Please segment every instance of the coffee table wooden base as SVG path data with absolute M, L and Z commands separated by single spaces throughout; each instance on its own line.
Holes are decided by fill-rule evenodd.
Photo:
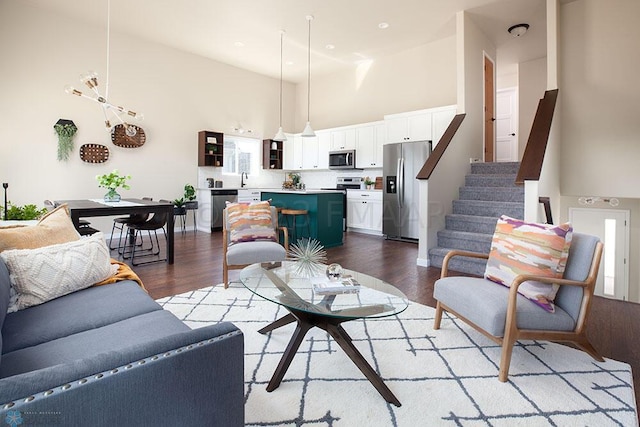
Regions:
M 288 308 L 290 313 L 261 329 L 257 332 L 264 334 L 291 323 L 297 322 L 297 326 L 281 359 L 267 387 L 268 392 L 275 390 L 280 384 L 306 334 L 311 328 L 316 327 L 327 331 L 336 342 L 373 385 L 386 401 L 400 408 L 401 404 L 399 401 L 354 345 L 351 338 L 341 325 L 344 321 L 354 320 L 349 318 L 333 318 Z

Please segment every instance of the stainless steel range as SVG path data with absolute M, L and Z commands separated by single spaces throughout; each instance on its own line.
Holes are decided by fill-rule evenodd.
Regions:
M 346 231 L 347 217 L 347 189 L 360 189 L 361 187 L 362 177 L 338 177 L 336 183 L 336 188 L 322 188 L 325 190 L 342 190 L 343 196 L 343 231 Z

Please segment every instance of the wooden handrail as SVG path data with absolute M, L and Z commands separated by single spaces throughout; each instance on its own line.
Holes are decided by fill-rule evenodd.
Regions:
M 459 114 L 454 117 L 433 151 L 427 159 L 427 160 L 415 178 L 419 179 L 429 179 L 432 173 L 461 124 L 466 115 L 464 112 L 463 114 Z
M 546 224 L 553 224 L 553 222 L 550 203 L 550 198 L 548 197 L 539 197 L 539 203 L 542 203 L 544 208 L 546 220 Z
M 546 91 L 544 96 L 539 102 L 535 117 L 516 179 L 516 184 L 523 185 L 525 180 L 539 180 L 549 136 L 558 94 L 558 89 Z

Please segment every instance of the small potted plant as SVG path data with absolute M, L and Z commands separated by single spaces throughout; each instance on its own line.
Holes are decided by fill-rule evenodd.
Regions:
M 185 209 L 190 210 L 198 209 L 198 201 L 194 199 L 196 199 L 196 195 L 195 188 L 190 184 L 186 184 L 184 187 L 184 193 L 183 198 L 185 202 Z
M 373 189 L 374 183 L 376 182 L 372 181 L 368 176 L 364 178 L 364 183 L 366 187 L 366 189 Z
M 132 179 L 130 175 L 120 175 L 118 169 L 114 169 L 111 173 L 96 176 L 100 187 L 107 188 L 108 190 L 104 197 L 104 202 L 117 202 L 121 200 L 120 194 L 116 191 L 119 187 L 129 191 L 130 187 L 125 181 Z

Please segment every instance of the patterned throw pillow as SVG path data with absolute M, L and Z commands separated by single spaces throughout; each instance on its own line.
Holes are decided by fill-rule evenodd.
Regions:
M 567 260 L 573 232 L 572 226 L 568 223 L 557 226 L 544 224 L 529 223 L 503 215 L 498 219 L 484 276 L 484 278 L 509 287 L 516 276 L 520 274 L 529 274 L 554 278 L 562 278 Z M 555 308 L 553 304 L 559 285 L 532 281 L 526 281 L 518 288 L 518 292 L 542 307 L 548 311 L 553 312 Z
M 252 241 L 277 241 L 276 233 L 272 223 L 271 209 L 269 201 L 262 201 L 249 204 L 237 203 L 231 203 L 227 205 L 227 209 L 230 237 L 230 244 Z
M 47 246 L 35 249 L 16 249 L 3 251 L 0 255 L 9 270 L 11 284 L 15 292 L 10 303 L 8 313 L 36 305 L 90 286 L 111 276 L 117 271 L 118 265 L 112 266 L 110 260 L 110 252 L 104 239 L 103 233 L 99 232 L 89 237 L 66 243 Z

